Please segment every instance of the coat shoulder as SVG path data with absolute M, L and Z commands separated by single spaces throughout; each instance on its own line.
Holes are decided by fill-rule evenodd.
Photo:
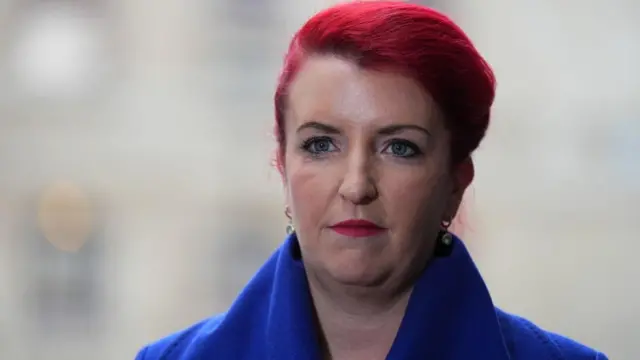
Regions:
M 497 309 L 497 316 L 507 348 L 513 360 L 537 360 L 541 359 L 556 360 L 609 360 L 606 356 L 598 351 L 569 338 L 543 329 L 526 319 Z M 150 343 L 137 353 L 135 360 L 173 360 L 197 357 L 195 352 L 204 350 L 206 344 L 215 334 L 225 317 L 225 313 L 206 319 L 187 328 Z
M 195 350 L 200 348 L 203 343 L 215 332 L 224 318 L 226 314 L 220 314 L 201 321 L 189 327 L 171 334 L 165 337 L 150 343 L 140 350 L 134 360 L 172 360 L 185 358 L 189 358 Z
M 543 329 L 525 318 L 497 309 L 497 315 L 508 350 L 514 360 L 544 359 L 555 360 L 608 360 L 606 356 L 598 351 L 569 338 Z

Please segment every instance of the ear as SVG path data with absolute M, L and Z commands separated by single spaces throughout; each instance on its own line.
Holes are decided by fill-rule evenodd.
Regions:
M 279 148 L 275 153 L 273 164 L 279 173 L 280 175 L 283 186 L 285 201 L 285 207 L 290 203 L 290 197 L 287 178 L 286 176 L 285 161 L 285 155 L 283 150 Z
M 473 180 L 475 173 L 474 165 L 471 158 L 469 156 L 459 164 L 453 167 L 452 174 L 453 185 L 449 203 L 445 216 L 450 220 L 454 218 L 458 212 L 465 192 L 466 190 Z
M 283 149 L 279 148 L 274 152 L 274 155 L 272 163 L 272 164 L 280 174 L 282 182 L 286 186 L 285 162 L 285 155 Z

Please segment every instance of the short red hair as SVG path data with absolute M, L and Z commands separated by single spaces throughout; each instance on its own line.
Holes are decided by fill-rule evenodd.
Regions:
M 490 110 L 495 94 L 495 78 L 492 70 L 463 31 L 448 17 L 432 9 L 418 5 L 394 1 L 357 1 L 334 6 L 317 14 L 307 21 L 294 36 L 287 52 L 275 95 L 275 134 L 279 147 L 276 161 L 280 168 L 285 146 L 284 116 L 287 100 L 287 90 L 306 56 L 328 54 L 340 56 L 350 59 L 363 68 L 403 73 L 417 80 L 434 99 L 445 115 L 446 125 L 452 135 L 451 158 L 454 164 L 463 161 L 476 149 L 483 138 L 489 123 Z

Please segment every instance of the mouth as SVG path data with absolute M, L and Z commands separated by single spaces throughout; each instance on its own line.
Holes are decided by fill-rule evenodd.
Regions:
M 360 219 L 351 219 L 349 220 L 343 221 L 335 224 L 329 227 L 331 229 L 335 232 L 341 235 L 349 237 L 357 238 L 374 236 L 379 234 L 387 230 L 387 229 L 380 226 L 372 222 L 366 220 Z

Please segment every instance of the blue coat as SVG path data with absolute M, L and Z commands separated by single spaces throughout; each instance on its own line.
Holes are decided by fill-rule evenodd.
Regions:
M 525 319 L 503 312 L 494 306 L 486 286 L 463 243 L 456 237 L 450 256 L 435 258 L 417 282 L 411 296 L 405 316 L 387 359 L 394 360 L 607 360 L 605 355 L 567 338 L 541 329 Z M 249 283 L 226 313 L 211 318 L 148 345 L 139 352 L 135 360 L 320 360 L 320 351 L 313 319 L 313 311 L 303 264 L 294 254 L 299 250 L 296 236 L 290 236 L 263 266 Z

